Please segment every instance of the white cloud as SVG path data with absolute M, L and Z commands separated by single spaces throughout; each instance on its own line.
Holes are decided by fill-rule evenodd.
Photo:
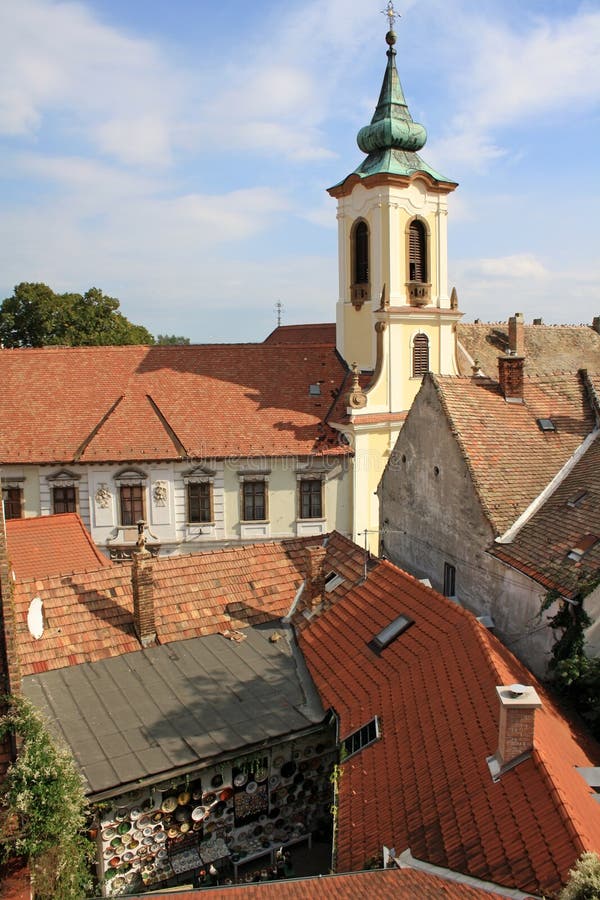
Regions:
M 505 281 L 521 280 L 525 278 L 538 280 L 548 278 L 550 274 L 548 270 L 540 260 L 530 253 L 523 253 L 495 258 L 485 258 L 462 263 L 462 268 L 465 275 L 469 277 L 476 277 L 492 278 Z

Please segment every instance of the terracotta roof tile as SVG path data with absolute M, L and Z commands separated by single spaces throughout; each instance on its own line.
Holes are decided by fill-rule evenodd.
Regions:
M 332 346 L 336 346 L 336 327 L 335 323 L 314 323 L 308 324 L 277 326 L 267 337 L 264 342 L 268 344 L 327 344 Z
M 326 421 L 333 393 L 338 390 L 346 372 L 332 345 L 308 345 L 247 344 L 241 345 L 97 347 L 0 350 L 0 382 L 4 385 L 0 426 L 0 462 L 129 461 L 133 459 L 163 459 L 348 453 Z M 320 382 L 321 396 L 309 395 L 309 384 Z M 41 382 L 53 385 L 52 399 L 38 387 Z
M 600 371 L 600 334 L 591 327 L 584 325 L 524 325 L 525 359 L 526 370 L 532 373 L 550 373 L 564 371 L 574 371 L 585 368 L 596 372 Z M 498 372 L 498 357 L 505 354 L 508 347 L 508 326 L 503 323 L 463 323 L 457 324 L 457 337 L 459 345 L 458 359 L 461 374 L 467 376 L 472 374 L 470 359 L 462 351 L 463 347 L 471 359 L 477 359 L 486 376 L 496 379 Z
M 94 544 L 79 515 L 74 513 L 49 516 L 6 520 L 7 543 L 10 563 L 17 579 L 40 577 L 112 565 L 108 559 L 101 554 Z
M 338 712 L 342 739 L 378 715 L 383 737 L 343 763 L 339 801 L 338 863 L 341 870 L 359 869 L 383 845 L 410 848 L 414 857 L 499 884 L 539 894 L 557 892 L 582 849 L 600 850 L 600 807 L 575 766 L 592 766 L 600 761 L 600 749 L 563 718 L 550 697 L 516 659 L 468 613 L 385 561 L 373 568 L 366 582 L 356 587 L 302 631 L 299 642 L 323 702 Z M 536 713 L 534 754 L 494 783 L 485 758 L 495 752 L 498 739 L 498 704 L 495 685 L 533 682 L 545 705 Z M 414 624 L 377 657 L 366 645 L 373 635 L 401 613 L 414 619 Z
M 532 516 L 509 543 L 495 545 L 489 552 L 523 572 L 547 588 L 558 590 L 564 597 L 573 598 L 584 588 L 587 581 L 598 577 L 600 570 L 600 436 L 597 436 L 585 453 L 542 506 Z M 592 535 L 589 549 L 578 559 L 569 558 L 569 553 L 581 544 L 585 535 Z
M 323 542 L 321 537 L 252 545 L 196 554 L 159 558 L 153 562 L 156 626 L 159 642 L 163 643 L 245 627 L 287 615 L 305 575 L 305 547 Z M 15 601 L 18 647 L 23 675 L 107 658 L 138 650 L 140 646 L 134 631 L 130 564 L 124 564 L 64 575 L 57 574 L 44 578 L 20 578 L 15 585 Z M 362 571 L 363 551 L 340 535 L 332 534 L 327 541 L 332 564 L 351 576 Z M 43 600 L 46 626 L 43 637 L 36 641 L 29 633 L 26 620 L 30 602 L 37 595 Z M 331 596 L 342 596 L 348 585 L 342 585 Z M 215 573 L 223 586 L 215 592 Z
M 435 385 L 452 429 L 470 468 L 479 497 L 491 523 L 498 534 L 502 533 L 520 516 L 560 470 L 594 427 L 595 420 L 581 376 L 576 373 L 565 373 L 556 375 L 524 376 L 524 403 L 506 403 L 497 383 L 487 378 L 464 378 L 448 376 L 429 376 Z M 537 422 L 538 418 L 551 418 L 556 426 L 556 432 L 542 432 Z
M 287 880 L 214 889 L 205 889 L 189 892 L 186 896 L 197 898 L 226 898 L 230 900 L 253 900 L 257 898 L 272 898 L 276 900 L 299 900 L 303 898 L 323 898 L 327 900 L 354 900 L 358 897 L 368 897 L 374 900 L 388 900 L 392 897 L 401 900 L 484 900 L 498 900 L 499 894 L 445 879 L 416 869 L 404 868 L 398 869 L 378 870 L 351 874 L 302 879 Z M 170 895 L 157 893 L 156 900 L 166 900 Z

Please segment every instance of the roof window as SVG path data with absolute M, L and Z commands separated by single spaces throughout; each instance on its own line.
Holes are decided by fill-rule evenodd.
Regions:
M 372 720 L 351 734 L 342 741 L 343 759 L 350 757 L 376 741 L 380 736 L 378 719 L 376 715 Z
M 598 536 L 591 534 L 586 534 L 580 538 L 576 546 L 569 551 L 567 555 L 568 558 L 574 561 L 580 561 L 586 553 L 590 550 L 597 544 L 599 540 Z
M 588 490 L 583 490 L 573 497 L 568 500 L 566 505 L 571 508 L 575 508 L 579 507 L 588 496 Z
M 539 427 L 542 432 L 554 432 L 557 430 L 554 422 L 549 418 L 538 418 L 537 421 Z
M 321 394 L 321 387 L 319 383 L 309 384 L 309 395 L 312 396 L 320 396 Z
M 368 646 L 375 652 L 379 654 L 412 625 L 415 621 L 404 615 L 400 615 L 382 630 L 369 642 Z
M 329 592 L 333 590 L 344 582 L 344 578 L 333 570 L 325 577 L 325 590 Z
M 579 773 L 590 787 L 596 795 L 600 795 L 600 767 L 576 767 Z M 595 799 L 600 801 L 600 796 L 596 796 Z

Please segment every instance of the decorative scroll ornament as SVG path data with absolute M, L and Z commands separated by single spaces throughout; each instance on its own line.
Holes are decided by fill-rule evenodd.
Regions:
M 361 409 L 365 407 L 367 403 L 367 397 L 360 385 L 359 369 L 357 363 L 352 364 L 353 379 L 351 389 L 347 396 L 347 405 L 354 409 Z
M 98 487 L 95 493 L 95 500 L 96 504 L 99 508 L 106 509 L 109 507 L 111 500 L 111 493 L 106 483 L 101 483 Z
M 168 489 L 167 482 L 163 480 L 159 481 L 156 481 L 153 486 L 153 497 L 156 505 L 159 506 L 164 507 L 167 501 L 168 493 Z

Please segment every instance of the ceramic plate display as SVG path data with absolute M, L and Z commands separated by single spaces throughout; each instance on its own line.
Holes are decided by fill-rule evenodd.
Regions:
M 177 801 L 178 805 L 183 806 L 188 804 L 191 798 L 191 792 L 185 791 L 178 794 Z
M 191 814 L 193 821 L 198 822 L 202 821 L 206 814 L 206 812 L 203 806 L 198 806 L 194 808 Z
M 265 768 L 258 768 L 255 773 L 254 780 L 258 783 L 262 783 L 267 780 L 268 774 L 268 770 Z
M 167 840 L 167 836 L 165 832 L 161 830 L 156 833 L 154 838 L 156 843 L 163 843 Z
M 234 777 L 234 784 L 236 787 L 240 787 L 244 785 L 247 781 L 247 777 L 246 773 L 240 773 Z
M 211 780 L 211 786 L 214 788 L 219 788 L 223 783 L 223 777 L 220 773 L 216 773 Z
M 142 811 L 140 807 L 133 807 L 130 812 L 130 818 L 132 822 L 137 820 L 141 815 Z
M 257 783 L 255 781 L 251 781 L 247 784 L 246 789 L 246 793 L 251 794 L 255 793 L 258 787 Z
M 269 784 L 271 788 L 274 788 L 278 786 L 280 782 L 280 776 L 276 774 L 270 776 L 269 780 Z
M 168 858 L 168 851 L 164 848 L 160 848 L 157 854 L 157 859 L 162 860 L 164 860 Z
M 191 827 L 189 822 L 183 822 L 180 826 L 180 831 L 182 834 L 187 833 L 190 829 Z
M 217 800 L 217 795 L 213 792 L 208 792 L 203 795 L 203 803 L 205 806 L 209 806 Z
M 219 794 L 219 799 L 223 801 L 230 800 L 233 795 L 233 789 L 230 787 L 225 787 Z
M 102 836 L 103 840 L 107 841 L 112 839 L 116 835 L 116 831 L 114 827 L 110 826 L 102 830 Z
M 161 807 L 162 811 L 166 813 L 172 813 L 176 809 L 178 804 L 176 796 L 170 796 L 163 799 Z

